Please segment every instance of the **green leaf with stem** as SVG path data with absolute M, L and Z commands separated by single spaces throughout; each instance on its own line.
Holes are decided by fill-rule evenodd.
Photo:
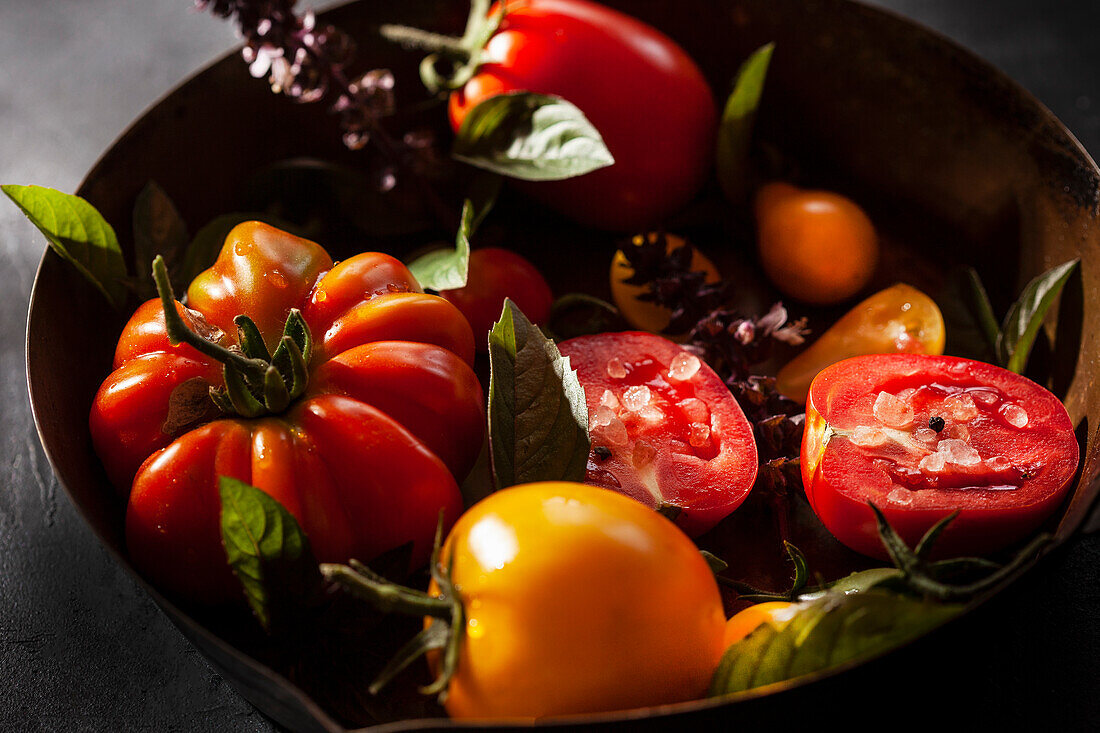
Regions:
M 797 546 L 783 539 L 784 548 L 794 568 L 794 572 L 790 588 L 786 592 L 775 593 L 760 589 L 748 584 L 721 576 L 716 576 L 716 580 L 721 584 L 731 588 L 737 592 L 740 600 L 746 600 L 755 602 L 778 601 L 793 601 L 805 586 L 809 578 L 808 564 L 804 555 Z M 713 569 L 716 565 L 714 560 L 722 561 L 712 555 L 706 558 Z M 710 553 L 704 553 L 705 557 Z
M 456 237 L 455 248 L 432 251 L 419 257 L 408 265 L 409 270 L 423 288 L 438 291 L 462 288 L 467 284 L 470 253 L 470 244 L 469 239 L 475 218 L 474 206 L 468 198 L 464 203 L 459 228 Z
M 140 296 L 146 299 L 156 297 L 156 288 L 151 276 L 152 260 L 159 255 L 163 256 L 169 264 L 170 273 L 175 274 L 175 266 L 182 258 L 190 241 L 186 225 L 166 192 L 155 181 L 149 180 L 136 199 L 133 214 L 134 261 Z M 176 277 L 173 283 L 177 288 L 186 288 L 187 282 Z
M 126 299 L 126 266 L 116 234 L 112 227 L 92 205 L 80 197 L 48 188 L 31 185 L 2 185 L 0 189 L 11 199 L 47 239 L 52 249 L 86 278 L 116 309 L 121 308 Z
M 716 168 L 720 184 L 728 199 L 736 203 L 743 201 L 747 196 L 749 176 L 748 166 L 756 111 L 763 93 L 764 84 L 775 43 L 768 43 L 752 53 L 739 69 L 732 92 L 726 102 L 718 132 L 716 148 Z
M 559 97 L 522 91 L 492 96 L 481 102 L 467 114 L 457 134 L 453 150 L 453 157 L 468 164 L 517 179 L 536 181 L 560 180 L 579 176 L 613 164 L 614 159 L 599 133 L 575 105 Z
M 1030 281 L 1005 317 L 997 344 L 997 351 L 1005 368 L 1016 373 L 1023 373 L 1032 347 L 1048 311 L 1053 306 L 1079 261 L 1075 259 L 1051 269 Z
M 584 391 L 567 357 L 562 357 L 555 344 L 530 322 L 511 300 L 506 300 L 501 318 L 489 332 L 490 385 L 489 392 L 489 432 L 491 463 L 497 489 L 527 482 L 553 480 L 580 481 L 584 479 L 590 447 L 587 406 Z
M 245 596 L 256 617 L 265 630 L 271 633 L 283 631 L 292 624 L 321 588 L 321 577 L 308 540 L 295 518 L 277 501 L 262 490 L 228 476 L 221 476 L 218 481 L 221 504 L 220 527 L 228 563 L 240 581 Z

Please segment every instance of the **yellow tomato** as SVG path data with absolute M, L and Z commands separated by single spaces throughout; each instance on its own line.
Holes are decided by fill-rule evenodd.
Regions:
M 765 185 L 758 192 L 755 199 L 758 245 L 762 265 L 770 280 L 786 295 L 808 303 L 821 305 L 838 303 L 857 294 L 871 279 L 879 258 L 879 245 L 873 225 L 862 209 L 848 198 L 828 191 L 803 190 L 789 184 L 777 182 Z
M 812 379 L 825 367 L 848 358 L 861 355 L 899 353 L 943 354 L 945 330 L 942 314 L 934 301 L 922 292 L 904 283 L 898 283 L 871 296 L 857 305 L 830 328 L 816 341 L 779 371 L 776 386 L 781 394 L 804 404 Z
M 636 329 L 658 333 L 662 333 L 669 323 L 672 314 L 668 309 L 650 302 L 637 299 L 648 290 L 645 286 L 630 284 L 624 281 L 634 276 L 634 270 L 621 250 L 616 250 L 610 269 L 610 283 L 613 302 L 627 322 Z M 697 249 L 693 249 L 691 270 L 706 272 L 705 282 L 713 283 L 721 279 L 713 263 Z M 684 246 L 685 240 L 677 235 L 666 235 L 666 251 L 671 252 Z M 643 236 L 639 235 L 634 238 L 633 245 L 641 245 Z M 650 243 L 654 241 L 657 234 L 651 233 L 646 235 Z
M 742 640 L 764 623 L 770 623 L 781 628 L 789 619 L 790 613 L 789 609 L 795 604 L 790 602 L 778 601 L 772 602 L 759 603 L 744 609 L 733 616 L 727 621 L 724 636 L 724 647 L 726 648 Z
M 456 671 L 448 686 L 445 707 L 453 718 L 529 718 L 619 710 L 677 702 L 703 697 L 723 651 L 724 615 L 719 590 L 710 569 L 693 543 L 672 522 L 636 501 L 606 489 L 566 482 L 547 482 L 514 487 L 497 492 L 468 510 L 456 523 L 442 549 L 441 565 L 453 564 L 453 578 L 465 610 L 466 624 Z

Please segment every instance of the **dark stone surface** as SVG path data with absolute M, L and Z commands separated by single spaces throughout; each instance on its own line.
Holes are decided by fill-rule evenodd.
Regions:
M 273 730 L 273 725 L 246 703 L 216 674 L 99 546 L 54 480 L 34 434 L 26 392 L 23 353 L 26 306 L 43 241 L 9 204 L 0 202 L 0 269 L 8 278 L 0 311 L 0 452 L 0 730 Z M 133 118 L 187 75 L 234 45 L 229 27 L 191 9 L 188 0 L 81 0 L 0 1 L 0 183 L 38 183 L 72 191 L 97 157 Z M 909 719 L 931 721 L 948 712 L 941 703 L 965 704 L 974 717 L 1010 729 L 1096 729 L 1100 724 L 1100 661 L 1099 537 L 1095 535 L 1072 543 L 950 633 L 951 658 L 933 659 L 915 649 L 913 675 L 936 680 L 937 700 L 911 700 Z M 1100 150 L 1100 46 L 1095 41 L 1100 5 L 1088 0 L 1039 3 L 1024 0 L 891 0 L 877 3 L 917 19 L 968 46 L 1012 76 L 1049 106 L 1096 156 Z M 813 710 L 796 711 L 790 720 L 812 720 Z M 907 680 L 897 680 L 898 702 L 905 699 Z M 863 720 L 858 703 L 851 712 L 854 720 Z

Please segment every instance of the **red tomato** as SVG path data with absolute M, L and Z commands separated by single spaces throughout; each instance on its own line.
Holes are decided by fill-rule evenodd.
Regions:
M 136 566 L 164 590 L 207 604 L 241 598 L 222 549 L 217 477 L 224 474 L 258 486 L 281 502 L 300 521 L 321 561 L 365 560 L 412 540 L 414 565 L 427 561 L 441 508 L 449 525 L 462 509 L 455 477 L 464 478 L 480 451 L 485 426 L 482 388 L 470 366 L 475 352 L 470 327 L 456 307 L 439 297 L 423 294 L 407 268 L 389 255 L 363 252 L 335 266 L 321 246 L 253 221 L 231 231 L 214 265 L 195 279 L 187 292 L 190 307 L 176 306 L 192 330 L 225 348 L 237 344 L 236 314 L 251 316 L 269 350 L 274 351 L 291 308 L 299 309 L 313 337 L 305 391 L 282 412 L 251 419 L 222 416 L 209 396 L 209 388 L 224 386 L 222 365 L 188 345 L 170 345 L 159 299 L 140 306 L 124 329 L 115 354 L 115 367 L 96 395 L 89 418 L 93 442 L 110 478 L 129 494 L 126 527 L 128 550 Z
M 939 555 L 989 554 L 1027 536 L 1055 511 L 1065 497 L 1077 467 L 1079 451 L 1068 412 L 1053 394 L 1026 378 L 988 364 L 953 357 L 910 354 L 859 356 L 833 365 L 818 373 L 809 390 L 801 467 L 808 500 L 822 522 L 839 541 L 863 554 L 886 559 L 869 503 L 873 502 L 911 547 L 935 523 L 957 509 L 960 513 L 936 542 Z
M 469 322 L 479 351 L 488 349 L 486 335 L 501 315 L 505 297 L 513 300 L 528 319 L 537 325 L 545 324 L 554 298 L 548 284 L 534 265 L 517 253 L 501 248 L 484 248 L 473 251 L 470 256 L 467 285 L 460 289 L 440 291 L 440 295 L 459 309 Z
M 518 90 L 561 96 L 577 106 L 600 132 L 615 160 L 613 165 L 570 180 L 529 184 L 525 190 L 554 209 L 586 225 L 615 230 L 638 231 L 650 228 L 690 201 L 704 183 L 713 157 L 717 115 L 713 98 L 703 74 L 685 51 L 664 34 L 632 17 L 586 0 L 520 0 L 507 3 L 507 15 L 486 48 L 485 62 L 461 90 L 451 95 L 449 109 L 452 126 L 457 131 L 468 112 L 487 97 Z
M 616 490 L 656 509 L 663 503 L 680 508 L 677 524 L 692 537 L 704 533 L 739 506 L 753 486 L 758 468 L 758 457 L 751 427 L 725 384 L 707 365 L 676 344 L 659 336 L 645 332 L 603 333 L 571 339 L 558 346 L 563 355 L 569 357 L 584 389 L 590 416 L 590 430 L 593 449 L 588 462 L 586 483 Z

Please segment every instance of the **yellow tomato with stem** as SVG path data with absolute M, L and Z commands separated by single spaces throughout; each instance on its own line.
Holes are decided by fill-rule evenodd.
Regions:
M 934 301 L 921 291 L 905 283 L 899 283 L 874 294 L 855 306 L 807 348 L 782 368 L 778 373 L 776 387 L 780 393 L 801 403 L 805 402 L 813 378 L 822 370 L 832 364 L 854 356 L 897 353 L 943 354 L 945 339 L 945 328 L 942 314 Z
M 446 692 L 445 707 L 453 718 L 532 718 L 620 710 L 679 702 L 703 697 L 722 654 L 725 619 L 718 587 L 710 568 L 691 540 L 666 518 L 638 502 L 610 490 L 569 482 L 545 482 L 512 487 L 493 494 L 467 511 L 455 525 L 440 551 L 440 567 L 447 568 L 464 610 L 464 625 L 457 665 Z M 441 589 L 433 582 L 428 594 L 438 595 Z
M 613 302 L 625 320 L 636 329 L 662 334 L 671 320 L 671 311 L 665 307 L 638 298 L 647 292 L 646 286 L 625 282 L 633 277 L 635 272 L 622 250 L 616 250 L 610 269 L 610 285 Z M 707 284 L 717 282 L 720 278 L 717 268 L 699 249 L 693 248 L 690 270 L 704 272 Z M 667 254 L 683 247 L 686 243 L 683 238 L 672 234 L 665 234 Z M 643 244 L 643 234 L 633 238 L 633 247 Z M 652 232 L 644 236 L 651 244 L 659 235 Z

